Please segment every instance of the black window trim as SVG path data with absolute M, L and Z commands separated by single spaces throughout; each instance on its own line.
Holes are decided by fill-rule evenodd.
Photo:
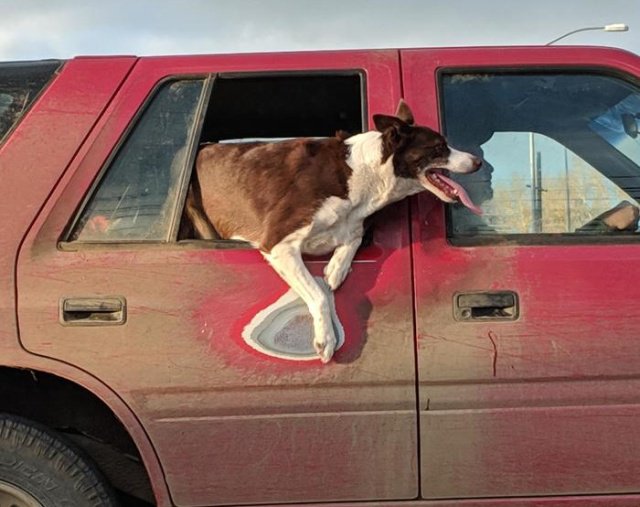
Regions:
M 533 246 L 556 245 L 589 245 L 636 244 L 640 243 L 640 233 L 622 233 L 618 232 L 593 234 L 583 233 L 548 233 L 532 234 L 526 233 L 504 234 L 483 234 L 455 235 L 453 230 L 452 205 L 445 205 L 444 215 L 446 240 L 449 245 L 456 247 L 495 246 Z M 611 77 L 624 81 L 638 88 L 640 93 L 640 77 L 614 67 L 595 65 L 590 66 L 581 64 L 549 65 L 533 64 L 518 66 L 444 66 L 436 70 L 437 105 L 440 131 L 446 136 L 446 124 L 444 110 L 443 80 L 445 76 L 461 74 L 512 75 L 535 74 L 548 74 L 552 75 L 563 74 L 587 74 Z

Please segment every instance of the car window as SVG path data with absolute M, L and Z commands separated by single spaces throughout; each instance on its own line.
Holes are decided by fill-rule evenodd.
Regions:
M 639 90 L 633 85 L 619 78 L 598 74 L 505 74 L 449 74 L 441 80 L 445 130 L 451 144 L 484 157 L 484 166 L 477 174 L 457 178 L 468 190 L 472 199 L 484 209 L 483 217 L 477 217 L 461 206 L 452 206 L 448 215 L 449 234 L 452 239 L 503 236 L 524 237 L 525 241 L 548 241 L 595 237 L 609 241 L 638 235 L 638 216 L 640 212 L 640 139 L 637 134 L 637 116 L 640 112 Z
M 17 62 L 0 64 L 0 143 L 4 140 L 11 129 L 15 126 L 47 84 L 60 66 L 60 61 L 49 61 L 45 62 Z
M 101 181 L 86 205 L 71 233 L 70 239 L 80 241 L 114 242 L 125 241 L 168 241 L 172 225 L 175 220 L 176 205 L 188 155 L 188 148 L 196 127 L 195 117 L 204 87 L 204 79 L 169 81 L 159 89 L 108 166 Z
M 198 239 L 187 215 L 183 211 L 186 188 L 198 145 L 254 141 L 277 141 L 292 137 L 318 137 L 333 136 L 336 131 L 361 132 L 365 121 L 362 72 L 355 70 L 350 72 L 296 73 L 214 75 L 211 80 L 197 79 L 172 81 L 159 88 L 100 175 L 98 184 L 71 225 L 67 240 L 94 243 L 185 240 Z M 216 240 L 221 247 L 245 247 L 237 241 Z

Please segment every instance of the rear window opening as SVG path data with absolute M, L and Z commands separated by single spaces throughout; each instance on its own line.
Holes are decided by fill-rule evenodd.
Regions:
M 362 132 L 365 124 L 365 113 L 363 105 L 363 77 L 358 73 L 332 74 L 295 74 L 259 75 L 218 75 L 214 81 L 199 140 L 200 145 L 212 143 L 236 143 L 254 141 L 272 142 L 297 137 L 332 137 L 339 131 L 345 131 L 352 134 Z M 184 212 L 177 240 L 198 239 L 195 230 Z
M 362 102 L 362 76 L 355 74 L 334 75 L 316 74 L 308 75 L 284 74 L 268 76 L 249 75 L 245 76 L 220 75 L 215 78 L 200 138 L 201 143 L 261 140 L 275 140 L 296 137 L 332 137 L 338 129 L 357 134 L 363 130 L 364 114 Z

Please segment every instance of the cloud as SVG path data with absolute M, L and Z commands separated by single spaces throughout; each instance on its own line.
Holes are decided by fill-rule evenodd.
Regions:
M 23 0 L 4 4 L 0 21 L 0 60 L 55 57 L 66 58 L 79 54 L 158 54 L 301 50 L 306 49 L 452 46 L 494 44 L 540 44 L 576 27 L 618 22 L 640 25 L 640 13 L 634 0 L 566 0 L 562 2 L 547 0 L 526 3 L 509 0 L 452 0 L 448 1 L 412 0 L 296 0 L 192 0 L 183 2 L 164 0 L 114 0 L 99 3 L 76 0 L 58 0 L 51 2 L 36 0 Z M 629 47 L 632 51 L 640 52 L 640 39 L 626 34 L 603 34 L 590 32 L 575 36 L 568 42 L 579 43 L 591 42 Z

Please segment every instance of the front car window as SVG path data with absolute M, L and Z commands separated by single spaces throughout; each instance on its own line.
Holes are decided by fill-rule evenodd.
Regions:
M 613 238 L 630 237 L 637 234 L 640 209 L 640 140 L 637 123 L 640 112 L 640 93 L 635 85 L 619 78 L 591 73 L 518 73 L 444 74 L 441 82 L 445 130 L 452 145 L 482 156 L 486 162 L 480 172 L 459 179 L 485 213 L 479 218 L 461 207 L 452 206 L 449 216 L 449 234 L 452 240 L 527 235 L 529 242 L 534 235 L 545 241 L 590 236 Z

